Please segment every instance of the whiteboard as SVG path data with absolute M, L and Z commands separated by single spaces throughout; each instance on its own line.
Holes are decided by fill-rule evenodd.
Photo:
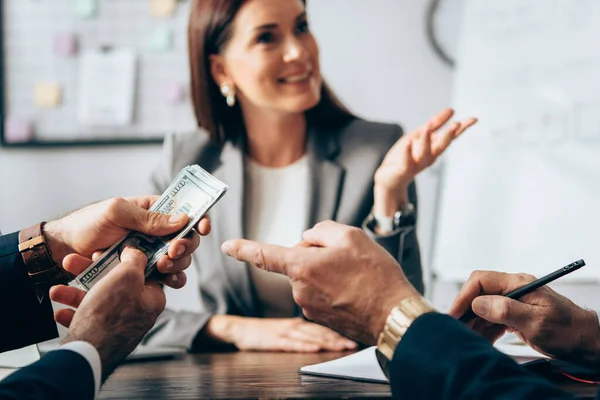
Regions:
M 3 12 L 3 35 L 5 94 L 5 109 L 7 118 L 29 121 L 34 125 L 36 141 L 78 140 L 82 139 L 161 138 L 167 132 L 193 130 L 196 125 L 189 99 L 189 92 L 183 101 L 173 104 L 167 103 L 165 94 L 169 85 L 177 85 L 187 90 L 189 83 L 186 30 L 190 1 L 179 1 L 175 13 L 167 18 L 157 18 L 150 13 L 150 0 L 97 0 L 98 12 L 90 18 L 79 18 L 75 12 L 77 0 L 6 0 L 2 2 Z M 86 51 L 97 50 L 106 46 L 134 51 L 136 55 L 136 86 L 133 122 L 127 127 L 89 127 L 78 122 L 79 89 L 82 84 L 79 80 L 82 56 Z M 48 82 L 59 84 L 62 91 L 62 98 L 59 106 L 54 108 L 39 108 L 35 107 L 34 92 L 35 84 Z M 74 34 L 78 42 L 78 53 L 71 57 L 61 57 L 54 53 L 54 41 L 59 34 Z M 152 48 L 152 37 L 161 31 L 171 33 L 171 45 L 161 52 Z
M 438 277 L 445 280 L 465 280 L 474 268 L 543 275 L 579 258 L 584 258 L 588 266 L 569 276 L 570 280 L 597 280 L 600 276 L 600 130 L 600 2 L 591 0 L 511 0 L 493 1 L 467 0 L 465 4 L 461 37 L 458 49 L 453 103 L 460 116 L 474 115 L 481 119 L 477 127 L 453 144 L 445 160 L 433 259 L 433 268 Z

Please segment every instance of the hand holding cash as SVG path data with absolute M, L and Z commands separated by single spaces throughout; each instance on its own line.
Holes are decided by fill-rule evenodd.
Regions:
M 95 266 L 100 265 L 103 277 L 120 262 L 105 264 L 100 263 L 119 245 L 124 248 L 123 243 L 130 237 L 143 233 L 147 240 L 163 244 L 150 258 L 160 260 L 154 265 L 161 274 L 167 274 L 167 279 L 162 282 L 176 289 L 186 284 L 184 271 L 191 263 L 191 254 L 197 249 L 200 239 L 196 231 L 186 235 L 194 227 L 202 235 L 207 235 L 210 231 L 210 220 L 205 214 L 228 189 L 225 185 L 197 166 L 184 168 L 162 196 L 149 196 L 130 199 L 112 199 L 86 207 L 54 223 L 49 223 L 52 237 L 62 237 L 66 250 L 62 250 L 58 247 L 54 246 L 52 251 L 72 253 L 60 260 L 65 269 L 81 278 Z M 85 291 L 71 286 L 54 286 L 51 292 L 51 298 L 55 301 L 74 308 L 78 308 L 85 295 Z M 56 311 L 55 318 L 57 322 L 68 327 L 75 314 L 74 310 L 67 308 Z M 155 269 L 147 262 L 143 274 L 148 277 L 148 268 Z M 109 250 L 101 254 L 97 251 L 112 246 Z M 168 280 L 174 277 L 180 277 L 175 283 Z M 93 279 L 92 287 L 101 278 Z M 182 219 L 171 219 L 179 214 Z M 90 258 L 94 257 L 94 264 Z
M 145 277 L 150 276 L 156 269 L 157 264 L 167 253 L 171 244 L 175 241 L 182 240 L 200 221 L 206 213 L 227 191 L 227 186 L 197 165 L 193 165 L 184 168 L 176 177 L 169 187 L 149 209 L 153 212 L 168 215 L 172 218 L 178 215 L 187 215 L 189 219 L 186 225 L 176 233 L 166 234 L 166 232 L 149 234 L 147 232 L 133 231 L 118 240 L 77 277 L 76 281 L 81 288 L 87 291 L 111 270 L 120 263 L 120 253 L 127 247 L 133 247 L 143 252 L 149 260 L 145 270 Z
M 162 235 L 178 232 L 188 224 L 190 218 L 182 214 L 180 220 L 171 222 L 170 216 L 147 211 L 149 207 L 156 202 L 159 196 L 143 196 L 129 199 L 115 198 L 96 203 L 71 213 L 63 218 L 45 225 L 44 230 L 46 240 L 50 245 L 54 261 L 75 277 L 84 270 L 106 249 L 133 230 L 144 232 L 150 235 Z M 200 237 L 197 233 L 193 232 L 184 238 L 171 243 L 168 254 L 162 257 L 157 264 L 163 283 L 176 289 L 184 285 L 186 279 L 184 271 L 191 263 L 191 255 L 199 245 Z M 197 225 L 196 230 L 202 235 L 207 235 L 210 231 L 210 221 L 207 216 Z
M 89 343 L 97 350 L 101 361 L 102 380 L 106 379 L 110 374 L 137 345 L 148 331 L 155 323 L 157 318 L 164 309 L 166 302 L 165 294 L 156 280 L 145 281 L 144 272 L 147 260 L 143 253 L 130 247 L 122 251 L 121 263 L 87 293 L 78 288 L 67 286 L 54 286 L 49 293 L 52 299 L 77 308 L 76 312 L 70 309 L 63 309 L 56 312 L 56 320 L 60 322 L 68 310 L 71 315 L 67 325 L 69 329 L 63 343 L 82 341 Z

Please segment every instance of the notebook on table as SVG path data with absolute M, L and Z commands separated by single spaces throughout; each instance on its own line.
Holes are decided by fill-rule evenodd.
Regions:
M 308 375 L 346 379 L 366 382 L 381 383 L 389 383 L 381 369 L 377 361 L 375 353 L 376 346 L 373 346 L 350 355 L 334 360 L 318 364 L 302 367 L 299 372 Z M 547 357 L 526 345 L 501 342 L 494 345 L 498 350 L 514 358 L 518 363 L 523 364 L 542 359 Z

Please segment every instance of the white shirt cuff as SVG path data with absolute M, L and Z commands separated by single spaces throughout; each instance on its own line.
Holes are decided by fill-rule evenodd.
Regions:
M 96 348 L 89 343 L 84 341 L 75 341 L 62 345 L 56 350 L 68 350 L 73 351 L 79 354 L 87 360 L 91 367 L 94 375 L 95 387 L 94 398 L 96 398 L 98 394 L 101 382 L 102 368 L 100 357 L 98 352 Z

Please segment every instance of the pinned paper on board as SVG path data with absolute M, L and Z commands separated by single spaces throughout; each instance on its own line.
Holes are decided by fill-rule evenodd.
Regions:
M 173 34 L 171 30 L 167 28 L 162 27 L 160 28 L 156 28 L 151 34 L 149 39 L 148 44 L 149 49 L 157 52 L 161 52 L 168 51 L 172 46 L 173 38 Z
M 175 104 L 183 102 L 185 95 L 185 89 L 184 85 L 179 83 L 173 82 L 167 82 L 164 87 L 164 93 L 165 101 L 169 104 Z
M 98 0 L 74 0 L 74 14 L 79 18 L 83 19 L 87 19 L 95 17 L 98 11 Z
M 173 15 L 177 7 L 176 0 L 150 0 L 150 12 L 152 16 L 157 17 L 164 18 L 169 17 Z
M 74 56 L 78 50 L 78 42 L 77 38 L 75 34 L 67 33 L 57 33 L 54 38 L 54 53 L 57 55 L 65 58 Z
M 35 106 L 39 108 L 54 108 L 59 106 L 62 100 L 62 91 L 60 85 L 56 83 L 39 83 L 35 85 L 34 92 L 34 96 Z
M 81 63 L 79 78 L 79 108 L 78 115 L 80 123 L 87 126 L 127 126 L 132 123 L 136 80 L 136 55 L 133 50 L 105 48 L 98 50 L 90 50 L 83 53 Z
M 9 143 L 25 143 L 33 140 L 33 129 L 32 125 L 29 121 L 22 119 L 9 117 L 5 120 L 4 133 L 4 139 Z

